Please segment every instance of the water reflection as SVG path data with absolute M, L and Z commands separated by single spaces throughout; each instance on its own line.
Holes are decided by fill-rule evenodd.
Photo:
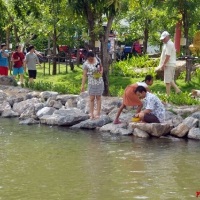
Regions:
M 132 137 L 126 137 L 113 135 L 106 133 L 101 134 L 95 131 L 83 131 L 71 130 L 64 127 L 53 127 L 36 125 L 32 126 L 19 126 L 17 120 L 9 119 L 0 119 L 0 174 L 1 178 L 0 185 L 0 200 L 14 200 L 18 199 L 23 200 L 62 200 L 71 199 L 76 200 L 91 199 L 108 200 L 113 199 L 117 200 L 126 199 L 194 199 L 196 191 L 200 191 L 199 177 L 199 156 L 200 150 L 199 142 L 176 139 L 140 139 Z

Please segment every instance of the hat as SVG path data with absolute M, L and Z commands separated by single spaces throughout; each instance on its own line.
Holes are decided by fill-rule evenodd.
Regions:
M 160 40 L 162 40 L 166 37 L 170 35 L 167 31 L 164 31 L 161 35 Z
M 4 43 L 2 43 L 1 46 L 1 48 L 7 45 Z

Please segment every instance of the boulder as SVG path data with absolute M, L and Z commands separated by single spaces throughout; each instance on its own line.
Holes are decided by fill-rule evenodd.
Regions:
M 176 79 L 180 76 L 181 72 L 185 71 L 186 67 L 186 61 L 184 60 L 178 60 L 176 61 L 175 74 L 175 79 Z M 162 70 L 161 71 L 159 67 L 158 66 L 155 70 L 156 72 L 156 76 L 158 79 L 162 79 L 163 80 L 164 78 L 164 74 Z
M 123 123 L 119 124 L 107 123 L 109 124 L 106 124 L 99 128 L 100 131 L 103 132 L 108 132 L 113 134 L 128 135 L 132 134 L 133 130 L 131 129 L 127 129 L 128 125 L 127 127 L 127 123 Z M 129 131 L 126 131 L 127 130 Z
M 35 124 L 39 124 L 40 122 L 32 118 L 28 118 L 28 119 L 23 120 L 19 122 L 19 124 L 24 125 L 30 125 Z
M 194 128 L 194 127 L 190 129 L 188 134 L 187 137 L 191 139 L 196 139 L 200 140 L 200 128 Z
M 47 101 L 48 99 L 48 98 L 52 97 L 56 99 L 56 98 L 58 94 L 58 92 L 46 91 L 40 93 L 40 97 L 42 100 L 43 101 Z
M 11 110 L 11 106 L 10 105 L 7 101 L 3 101 L 2 105 L 1 103 L 0 106 L 0 113 L 1 115 L 3 111 L 6 110 Z
M 176 127 L 171 130 L 170 134 L 177 137 L 183 137 L 188 133 L 189 129 L 189 127 L 183 123 L 180 124 Z
M 56 109 L 51 107 L 45 107 L 43 108 L 36 113 L 36 115 L 38 118 L 42 118 L 42 116 L 47 115 L 52 115 Z
M 56 98 L 56 100 L 62 101 L 61 102 L 64 106 L 68 100 L 76 101 L 76 99 L 77 99 L 79 95 L 74 95 L 68 94 L 70 95 L 58 95 Z
M 171 132 L 172 126 L 171 128 L 170 124 L 162 123 L 141 123 L 133 122 L 129 124 L 129 128 L 130 127 L 133 129 L 137 128 L 141 130 L 146 132 L 152 136 L 158 137 L 166 135 Z
M 0 75 L 0 85 L 6 85 L 13 86 L 17 86 L 17 83 L 13 76 L 4 76 Z
M 52 115 L 50 114 L 42 115 L 44 116 L 40 117 L 41 123 L 46 124 L 52 125 L 67 126 L 71 126 L 77 124 L 82 121 L 86 120 L 90 117 L 88 115 L 84 113 L 80 110 L 76 108 L 71 108 L 73 109 L 64 109 L 56 110 Z
M 137 128 L 135 128 L 133 134 L 135 136 L 141 138 L 148 138 L 151 136 L 145 131 L 141 130 Z
M 95 128 L 104 126 L 106 124 L 110 123 L 110 118 L 106 115 L 101 115 L 100 118 L 92 120 L 90 119 L 80 122 L 80 123 L 73 126 L 70 128 L 77 129 L 75 128 L 88 129 L 95 129 Z
M 13 107 L 13 111 L 14 111 L 20 114 L 20 115 L 27 109 L 31 109 L 29 108 L 34 107 L 34 104 L 39 103 L 40 103 L 40 100 L 36 98 L 31 98 L 33 99 L 30 99 L 16 103 L 14 103 Z
M 2 115 L 0 115 L 4 118 L 8 118 L 17 117 L 20 115 L 18 113 L 13 111 L 14 110 L 9 109 L 5 109 L 2 113 Z

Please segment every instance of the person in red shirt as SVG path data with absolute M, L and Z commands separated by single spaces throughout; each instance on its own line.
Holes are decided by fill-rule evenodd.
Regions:
M 142 51 L 141 46 L 139 42 L 139 40 L 137 40 L 133 43 L 132 48 L 132 52 L 134 56 L 137 56 L 142 54 Z
M 13 53 L 12 58 L 13 64 L 14 62 L 13 69 L 13 73 L 14 79 L 19 73 L 20 77 L 20 84 L 23 84 L 24 69 L 23 64 L 24 66 L 24 61 L 25 57 L 23 53 L 21 51 L 21 46 L 19 45 L 16 46 L 16 51 Z

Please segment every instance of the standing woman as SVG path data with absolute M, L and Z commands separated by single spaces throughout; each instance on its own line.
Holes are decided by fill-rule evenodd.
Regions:
M 29 52 L 26 54 L 25 59 L 25 65 L 27 65 L 29 77 L 29 83 L 33 83 L 33 80 L 36 79 L 37 74 L 36 65 L 37 64 L 41 65 L 40 64 L 39 60 L 36 54 L 34 53 L 35 49 L 33 45 L 32 45 L 30 46 L 29 47 Z
M 103 68 L 100 62 L 95 56 L 93 52 L 88 52 L 87 56 L 87 60 L 84 62 L 83 67 L 83 75 L 82 79 L 81 92 L 84 92 L 85 84 L 87 78 L 88 76 L 88 90 L 90 101 L 90 119 L 96 119 L 100 117 L 101 107 L 101 98 L 104 88 L 104 84 L 102 76 L 103 72 Z M 96 98 L 97 104 L 97 112 L 95 116 L 94 112 L 94 102 Z

